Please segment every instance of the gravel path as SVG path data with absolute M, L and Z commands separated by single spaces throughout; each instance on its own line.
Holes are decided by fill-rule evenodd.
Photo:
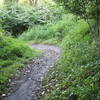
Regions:
M 20 71 L 22 72 L 16 73 L 20 75 L 20 77 L 13 79 L 9 86 L 10 86 L 10 89 L 9 89 L 11 93 L 10 92 L 9 96 L 6 97 L 2 100 L 42 100 L 36 95 L 36 91 L 41 87 L 41 83 L 43 78 L 56 61 L 60 55 L 60 51 L 59 47 L 55 46 L 47 45 L 38 44 L 34 44 L 29 47 L 34 48 L 41 50 L 43 50 L 44 51 L 42 55 L 39 57 L 30 61 L 27 65 L 26 63 L 26 67 L 22 69 L 24 70 Z

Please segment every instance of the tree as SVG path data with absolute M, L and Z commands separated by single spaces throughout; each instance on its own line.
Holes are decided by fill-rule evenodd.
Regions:
M 98 37 L 99 37 L 98 39 L 99 43 L 99 47 L 100 45 L 100 1 L 98 0 L 54 0 L 57 2 L 63 6 L 64 6 L 64 8 L 72 13 L 73 13 L 79 16 L 84 19 L 85 19 L 85 20 L 88 24 L 90 29 L 90 33 L 93 34 L 91 35 L 95 37 L 93 38 Z M 90 20 L 95 20 L 95 23 L 93 27 L 92 24 L 91 25 Z
M 30 5 L 35 7 L 37 4 L 38 0 L 29 0 Z

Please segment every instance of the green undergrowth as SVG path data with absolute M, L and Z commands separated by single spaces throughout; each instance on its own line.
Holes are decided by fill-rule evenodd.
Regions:
M 51 23 L 43 25 L 36 25 L 24 32 L 19 38 L 25 41 L 32 41 L 36 43 L 40 43 L 51 44 L 60 44 L 62 40 L 65 36 L 65 35 L 69 29 L 68 30 L 67 26 L 70 26 L 70 28 L 74 25 L 76 21 L 75 16 L 71 15 L 73 14 L 68 14 L 66 15 L 65 15 L 61 18 L 63 19 L 52 23 Z M 67 18 L 68 20 L 67 22 L 65 21 Z
M 23 41 L 9 37 L 2 36 L 1 38 L 0 36 L 0 94 L 4 92 L 5 91 L 6 91 L 5 89 L 10 78 L 14 77 L 15 74 L 18 69 L 23 67 L 25 62 L 29 60 L 30 59 L 34 58 L 34 57 L 39 55 L 41 52 L 37 50 L 33 49 L 30 49 Z
M 43 85 L 43 100 L 99 100 L 100 98 L 99 84 L 100 76 L 99 78 L 100 70 L 100 57 L 98 54 L 98 49 L 96 46 L 95 42 L 91 36 L 90 35 L 88 24 L 83 20 L 71 14 L 66 14 L 61 17 L 63 18 L 55 22 L 49 23 L 42 25 L 35 25 L 31 28 L 28 29 L 28 31 L 26 31 L 18 38 L 25 41 L 29 43 L 29 44 L 34 43 L 53 44 L 59 45 L 61 47 L 61 51 L 62 53 L 60 58 L 58 62 L 55 66 L 49 73 L 44 80 Z
M 59 45 L 61 49 L 61 56 L 58 61 L 51 70 L 45 78 L 43 82 L 43 87 L 41 90 L 43 95 L 42 100 L 100 100 L 100 54 L 97 52 L 99 51 L 93 38 L 97 40 L 96 37 L 92 37 L 90 33 L 88 24 L 82 19 L 78 16 L 72 14 L 68 14 L 69 11 L 65 12 L 62 8 L 63 7 L 59 8 L 57 5 L 53 6 L 38 6 L 33 8 L 29 8 L 22 6 L 14 5 L 12 6 L 7 7 L 4 9 L 0 10 L 0 15 L 1 13 L 2 17 L 0 17 L 0 67 L 0 96 L 3 92 L 5 93 L 7 85 L 8 82 L 9 84 L 10 79 L 13 78 L 16 72 L 19 69 L 24 67 L 24 63 L 30 59 L 36 57 L 34 56 L 38 56 L 41 52 L 34 49 L 30 49 L 26 43 L 26 41 L 29 45 L 33 43 L 50 44 Z M 3 28 L 7 36 L 14 36 L 19 38 L 17 39 L 3 36 L 2 32 L 3 34 L 2 28 Z M 90 24 L 94 27 L 93 23 L 94 23 L 92 18 L 91 16 Z M 21 41 L 24 40 L 25 42 Z M 89 11 L 89 9 L 86 10 Z
M 23 33 L 23 32 L 28 30 L 28 28 L 33 26 L 40 25 L 44 25 L 48 23 L 53 23 L 51 22 L 56 21 L 60 19 L 62 14 L 62 10 L 61 8 L 56 6 L 57 5 L 50 5 L 46 6 L 44 5 L 33 7 L 29 7 L 19 4 L 15 4 L 8 6 L 4 7 L 1 9 L 0 10 L 0 24 L 1 24 L 3 29 L 4 29 L 6 34 L 8 35 L 12 35 L 16 37 L 17 37 Z
M 64 30 L 65 35 L 63 39 L 61 44 L 62 54 L 60 59 L 58 63 L 55 68 L 53 68 L 49 74 L 44 80 L 43 87 L 44 85 L 43 93 L 45 93 L 42 100 L 99 100 L 100 98 L 100 89 L 99 85 L 100 75 L 99 77 L 100 71 L 100 58 L 98 55 L 97 48 L 94 41 L 92 39 L 89 34 L 88 25 L 83 21 L 85 20 L 80 20 L 76 21 L 76 23 L 72 20 L 64 27 L 66 27 L 65 32 Z M 67 24 L 67 21 L 66 22 Z

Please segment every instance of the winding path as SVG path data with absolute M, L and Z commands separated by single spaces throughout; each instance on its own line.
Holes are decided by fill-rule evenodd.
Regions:
M 11 89 L 9 90 L 12 90 L 12 93 L 8 95 L 10 96 L 5 97 L 5 99 L 3 100 L 40 100 L 35 94 L 36 90 L 40 88 L 41 87 L 41 83 L 43 78 L 56 61 L 60 55 L 60 48 L 56 46 L 46 45 L 38 44 L 34 44 L 29 47 L 34 48 L 41 50 L 43 50 L 43 54 L 39 57 L 35 59 L 34 59 L 27 64 L 26 63 L 26 67 L 21 71 L 20 76 L 18 79 L 14 79 L 11 85 Z

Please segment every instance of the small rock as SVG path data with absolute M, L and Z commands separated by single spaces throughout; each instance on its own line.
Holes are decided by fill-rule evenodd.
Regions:
M 30 71 L 31 70 L 27 70 L 26 73 L 29 73 Z
M 6 95 L 7 94 L 2 94 L 2 97 L 5 97 Z
M 44 91 L 40 94 L 44 95 L 45 93 L 45 91 Z
M 11 79 L 9 79 L 9 82 L 11 82 Z

